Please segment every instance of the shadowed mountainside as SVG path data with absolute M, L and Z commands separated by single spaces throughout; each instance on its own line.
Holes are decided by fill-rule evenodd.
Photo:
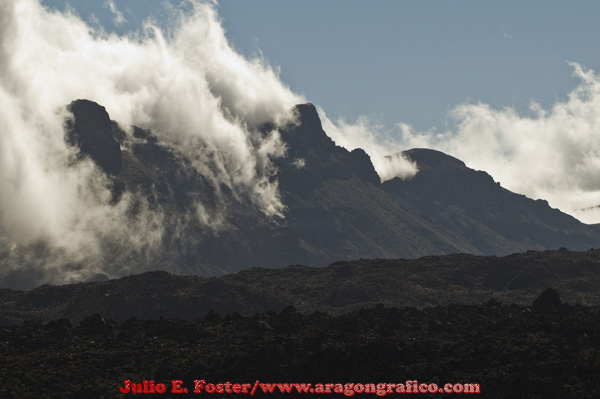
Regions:
M 160 214 L 162 234 L 160 243 L 142 253 L 108 237 L 99 237 L 103 265 L 96 278 L 105 279 L 159 269 L 175 274 L 196 274 L 202 276 L 217 276 L 255 267 L 278 268 L 293 264 L 324 266 L 336 261 L 365 258 L 407 258 L 454 253 L 502 255 L 529 250 L 557 249 L 561 247 L 579 251 L 600 246 L 600 227 L 582 224 L 572 217 L 549 207 L 545 201 L 535 201 L 501 188 L 487 173 L 470 169 L 461 161 L 435 150 L 415 149 L 393 156 L 404 156 L 415 161 L 419 169 L 417 175 L 408 180 L 395 179 L 381 183 L 368 155 L 361 149 L 350 151 L 336 145 L 323 131 L 317 111 L 311 103 L 295 106 L 296 120 L 280 128 L 281 139 L 287 145 L 287 155 L 271 160 L 276 167 L 280 198 L 284 206 L 283 217 L 268 217 L 248 198 L 232 193 L 230 188 L 203 175 L 183 153 L 150 131 L 134 127 L 123 129 L 109 117 L 104 107 L 88 100 L 77 100 L 68 106 L 74 117 L 67 122 L 66 142 L 78 148 L 78 159 L 88 156 L 106 173 L 115 203 L 127 193 L 131 201 L 129 216 L 133 218 L 144 208 Z M 0 286 L 29 289 L 53 278 L 39 265 L 30 271 L 24 262 L 19 268 L 11 265 L 1 278 Z M 221 215 L 222 219 L 212 224 L 203 219 L 208 215 Z M 263 126 L 265 135 L 273 126 Z M 40 242 L 37 248 L 44 248 L 46 244 Z
M 485 172 L 468 169 L 462 161 L 438 151 L 423 149 L 413 149 L 403 152 L 405 156 L 419 164 L 419 173 L 413 178 L 407 181 L 395 178 L 382 184 L 383 190 L 399 198 L 413 209 L 417 215 L 443 231 L 453 235 L 456 240 L 467 242 L 471 246 L 467 252 L 490 254 L 500 254 L 512 251 L 516 248 L 526 249 L 557 248 L 562 246 L 572 248 L 590 242 L 590 227 L 578 222 L 572 217 L 548 206 L 545 200 L 533 200 L 505 189 Z

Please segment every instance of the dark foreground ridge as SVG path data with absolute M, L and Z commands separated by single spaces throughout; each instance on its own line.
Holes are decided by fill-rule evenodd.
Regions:
M 0 329 L 0 398 L 42 398 L 217 397 L 251 397 L 247 395 L 171 394 L 172 380 L 179 380 L 192 393 L 195 379 L 211 383 L 254 383 L 258 379 L 264 383 L 405 383 L 408 379 L 443 386 L 448 383 L 479 383 L 481 395 L 419 395 L 425 397 L 542 398 L 600 398 L 598 380 L 600 365 L 600 308 L 563 304 L 553 291 L 547 291 L 531 307 L 503 304 L 493 299 L 477 305 L 453 305 L 423 309 L 408 308 L 389 308 L 381 305 L 337 316 L 319 312 L 303 315 L 290 306 L 278 313 L 268 312 L 248 317 L 236 313 L 223 317 L 216 313 L 208 313 L 203 319 L 188 321 L 169 319 L 145 321 L 132 318 L 121 324 L 96 314 L 74 325 L 64 318 L 46 324 L 30 322 Z M 140 382 L 150 380 L 168 386 L 167 394 L 140 395 L 123 394 L 118 391 L 125 380 Z M 310 394 L 265 394 L 259 389 L 256 396 L 267 398 L 300 397 L 324 397 Z M 378 397 L 373 394 L 357 394 L 357 397 Z
M 204 278 L 196 276 L 178 276 L 158 271 L 106 281 L 57 286 L 45 285 L 30 291 L 0 290 L 0 324 L 20 323 L 24 320 L 36 320 L 44 322 L 64 318 L 77 322 L 96 313 L 120 322 L 132 317 L 144 319 L 157 319 L 162 316 L 183 319 L 193 319 L 205 316 L 211 309 L 223 315 L 236 312 L 246 315 L 280 310 L 291 305 L 303 313 L 323 311 L 333 314 L 340 314 L 381 303 L 387 306 L 412 306 L 418 308 L 456 303 L 476 304 L 493 297 L 505 303 L 529 304 L 548 286 L 560 291 L 563 302 L 600 306 L 600 250 L 577 252 L 549 251 L 530 252 L 502 257 L 490 257 L 462 254 L 426 257 L 414 260 L 360 260 L 348 262 L 337 262 L 323 269 L 297 265 L 281 269 L 252 269 L 216 278 Z M 549 298 L 549 304 L 556 303 L 556 299 Z

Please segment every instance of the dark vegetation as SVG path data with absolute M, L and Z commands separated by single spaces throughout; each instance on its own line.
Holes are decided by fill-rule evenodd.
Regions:
M 443 385 L 447 383 L 479 383 L 482 394 L 475 397 L 493 398 L 598 398 L 600 369 L 600 311 L 598 307 L 563 304 L 554 290 L 547 290 L 530 306 L 503 304 L 493 299 L 477 305 L 451 305 L 418 309 L 413 307 L 389 308 L 382 304 L 340 315 L 317 312 L 303 315 L 290 306 L 277 313 L 272 311 L 251 316 L 234 313 L 224 317 L 213 312 L 198 320 L 140 320 L 133 318 L 121 323 L 95 315 L 76 324 L 64 319 L 44 323 L 26 322 L 21 325 L 0 327 L 0 398 L 114 398 L 135 396 L 118 392 L 125 379 L 135 382 L 151 380 L 171 387 L 170 380 L 182 380 L 191 392 L 195 378 L 215 383 L 233 382 L 254 384 L 256 378 L 264 382 L 335 383 L 405 383 L 408 379 Z M 305 397 L 309 395 L 257 394 L 258 397 Z M 185 396 L 167 393 L 150 395 L 145 397 L 180 397 Z M 472 395 L 450 395 L 447 397 L 468 397 Z M 424 397 L 442 397 L 438 393 Z M 189 394 L 193 397 L 214 397 Z M 224 395 L 242 397 L 248 395 Z
M 479 383 L 483 398 L 597 398 L 600 365 L 599 250 L 575 252 L 560 250 L 517 254 L 499 258 L 470 255 L 431 256 L 415 260 L 364 260 L 335 263 L 326 268 L 291 266 L 280 270 L 254 269 L 218 278 L 175 276 L 165 272 L 152 272 L 109 281 L 42 287 L 27 292 L 0 290 L 1 313 L 4 325 L 0 330 L 0 398 L 106 398 L 131 397 L 118 392 L 124 380 L 139 382 L 150 380 L 170 386 L 170 380 L 182 380 L 191 391 L 194 378 L 219 383 L 228 381 L 253 384 L 257 378 L 264 382 L 349 383 L 404 383 L 408 380 L 439 384 L 454 383 Z M 184 396 L 167 393 L 148 397 L 177 397 Z M 258 396 L 282 397 L 282 393 Z M 546 286 L 558 287 L 559 294 Z

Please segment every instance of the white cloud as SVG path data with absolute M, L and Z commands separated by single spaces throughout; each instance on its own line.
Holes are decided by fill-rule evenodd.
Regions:
M 260 58 L 247 59 L 234 51 L 228 43 L 213 4 L 190 1 L 191 10 L 186 13 L 171 9 L 173 22 L 167 33 L 148 23 L 142 33 L 129 36 L 106 35 L 100 28 L 90 27 L 71 12 L 50 11 L 34 0 L 0 0 L 0 233 L 1 268 L 5 274 L 9 265 L 29 262 L 58 282 L 85 277 L 102 270 L 105 238 L 136 251 L 154 247 L 161 237 L 161 212 L 147 209 L 137 219 L 126 222 L 125 214 L 132 198 L 127 196 L 116 206 L 110 205 L 110 193 L 106 179 L 91 162 L 83 162 L 76 168 L 67 166 L 73 150 L 64 144 L 65 106 L 75 99 L 86 98 L 105 106 L 111 118 L 123 124 L 152 129 L 159 137 L 186 157 L 208 178 L 228 187 L 240 201 L 250 201 L 270 216 L 281 214 L 283 207 L 279 198 L 277 183 L 272 177 L 276 170 L 269 159 L 284 154 L 284 147 L 276 131 L 264 137 L 256 128 L 266 122 L 277 123 L 286 121 L 293 105 L 305 101 L 281 83 L 276 72 Z M 197 221 L 211 225 L 222 219 L 222 215 L 211 215 L 198 203 Z M 44 247 L 44 260 L 35 261 L 30 248 Z M 111 0 L 107 5 L 119 20 L 119 13 Z
M 306 163 L 305 159 L 301 158 L 296 158 L 292 163 L 292 165 L 298 169 L 301 169 L 305 167 Z

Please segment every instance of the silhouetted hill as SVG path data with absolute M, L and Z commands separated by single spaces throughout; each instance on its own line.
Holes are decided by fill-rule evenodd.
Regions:
M 338 314 L 382 303 L 388 306 L 412 306 L 416 307 L 446 305 L 453 303 L 475 304 L 493 297 L 507 303 L 529 304 L 544 289 L 550 286 L 560 292 L 565 302 L 600 306 L 600 250 L 577 252 L 560 250 L 516 254 L 504 257 L 489 257 L 464 254 L 426 257 L 414 260 L 360 260 L 349 262 L 337 262 L 325 268 L 317 268 L 296 265 L 280 269 L 255 268 L 216 278 L 204 278 L 196 276 L 178 276 L 158 271 L 107 281 L 55 286 L 46 285 L 29 291 L 0 290 L 0 324 L 16 323 L 26 320 L 48 321 L 54 319 L 67 318 L 75 322 L 97 313 L 122 322 L 130 317 L 154 320 L 160 316 L 187 319 L 202 317 L 212 310 L 224 315 L 236 312 L 247 315 L 273 310 L 277 312 L 290 304 L 303 313 L 322 311 Z

